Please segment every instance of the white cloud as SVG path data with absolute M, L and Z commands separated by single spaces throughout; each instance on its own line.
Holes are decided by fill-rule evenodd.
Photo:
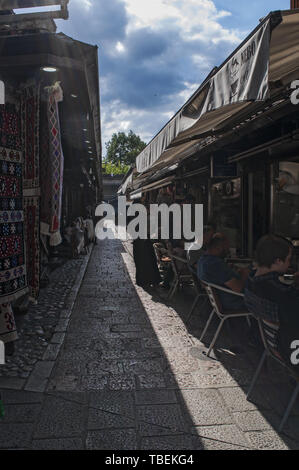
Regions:
M 177 96 L 180 102 L 181 100 L 182 105 L 193 95 L 198 88 L 198 83 L 196 83 L 184 82 L 185 89 L 177 95 Z
M 145 27 L 156 29 L 163 28 L 163 23 L 171 21 L 175 27 L 179 30 L 180 34 L 183 39 L 192 40 L 200 39 L 207 43 L 211 42 L 216 44 L 222 41 L 228 41 L 233 43 L 237 43 L 241 40 L 237 33 L 222 26 L 219 22 L 220 19 L 231 15 L 230 11 L 221 10 L 217 10 L 215 3 L 211 0 L 123 0 L 130 17 L 128 31 Z
M 224 25 L 224 20 L 232 14 L 228 10 L 216 7 L 216 0 L 70 0 L 70 20 L 76 19 L 76 35 L 81 40 L 100 44 L 100 82 L 102 101 L 102 138 L 104 144 L 110 140 L 113 133 L 127 132 L 131 129 L 146 142 L 150 141 L 195 91 L 203 79 L 214 66 L 222 62 L 230 51 L 241 41 L 243 34 L 234 29 Z M 90 27 L 86 28 L 88 18 Z M 82 21 L 83 16 L 87 21 Z
M 123 132 L 127 132 L 132 129 L 146 143 L 150 141 L 153 136 L 153 132 L 157 133 L 165 122 L 167 122 L 172 116 L 172 112 L 159 112 L 158 120 L 156 111 L 148 110 L 127 109 L 120 101 L 116 100 L 106 106 L 102 110 L 102 131 L 103 151 L 105 155 L 105 145 L 111 138 L 113 133 Z M 153 122 L 155 122 L 155 129 L 153 129 Z
M 93 4 L 93 0 L 72 0 L 73 3 L 77 3 L 81 8 L 82 6 L 86 9 L 89 10 L 94 6 Z

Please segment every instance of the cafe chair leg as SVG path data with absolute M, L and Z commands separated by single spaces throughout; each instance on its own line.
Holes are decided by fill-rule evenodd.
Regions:
M 179 282 L 177 278 L 174 283 L 172 289 L 171 287 L 170 292 L 168 296 L 168 300 L 171 300 L 173 297 L 177 289 Z
M 299 391 L 299 382 L 292 396 L 281 423 L 279 427 L 279 432 L 281 432 L 285 425 L 288 419 L 290 413 L 294 405 L 298 395 Z
M 259 364 L 252 381 L 248 392 L 247 395 L 246 399 L 249 400 L 250 397 L 254 387 L 261 372 L 263 366 L 267 357 L 267 353 L 265 350 Z
M 167 297 L 167 299 L 169 299 L 173 291 L 175 285 L 176 279 L 171 283 L 171 284 Z
M 203 297 L 204 297 L 204 301 L 201 305 L 201 309 L 203 309 L 207 303 L 208 302 L 208 298 L 204 295 L 200 294 L 199 293 L 197 301 L 194 307 L 193 306 L 191 312 L 190 312 L 187 320 L 186 321 L 187 325 L 188 324 L 191 318 L 194 311 L 198 304 L 200 299 Z
M 207 322 L 203 332 L 200 338 L 200 341 L 202 341 L 205 336 L 206 333 L 209 327 L 216 312 L 215 309 L 213 309 L 211 314 Z
M 222 329 L 223 325 L 225 321 L 225 319 L 224 317 L 221 321 L 219 326 L 217 330 L 210 346 L 207 355 L 207 357 L 210 357 L 210 355 L 219 336 Z
M 192 315 L 195 310 L 201 296 L 200 295 L 199 293 L 196 297 L 196 298 L 193 303 L 190 311 L 188 316 L 187 323 L 188 323 Z

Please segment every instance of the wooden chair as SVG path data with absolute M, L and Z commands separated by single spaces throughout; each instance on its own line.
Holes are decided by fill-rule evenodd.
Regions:
M 213 309 L 211 314 L 207 322 L 203 332 L 201 336 L 200 341 L 202 341 L 205 336 L 214 316 L 217 315 L 220 320 L 220 323 L 211 343 L 208 351 L 207 356 L 210 357 L 211 352 L 213 349 L 220 334 L 225 321 L 231 318 L 235 318 L 244 317 L 249 318 L 251 314 L 247 311 L 243 310 L 244 311 L 225 311 L 222 306 L 217 291 L 225 292 L 239 297 L 244 299 L 244 295 L 240 293 L 240 294 L 230 290 L 214 284 L 201 281 L 201 285 L 202 284 L 206 291 Z

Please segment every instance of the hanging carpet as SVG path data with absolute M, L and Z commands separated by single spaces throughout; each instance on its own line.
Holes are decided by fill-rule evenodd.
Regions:
M 11 302 L 23 295 L 27 292 L 27 281 L 25 259 L 24 232 L 23 189 L 22 187 L 23 159 L 22 152 L 11 149 L 0 147 L 0 304 Z
M 20 114 L 15 104 L 7 104 L 5 105 L 0 105 L 0 146 L 14 150 L 22 151 L 21 127 L 21 123 Z
M 40 207 L 40 177 L 39 154 L 39 130 L 40 124 L 39 120 L 40 102 L 40 89 L 39 85 L 33 84 L 22 89 L 21 104 L 22 128 L 22 139 L 24 151 L 24 166 L 23 171 L 24 183 L 23 181 L 24 188 L 23 192 L 24 198 L 24 218 L 25 236 L 26 256 L 27 276 L 30 298 L 36 300 L 38 297 L 40 285 L 40 221 L 39 217 Z
M 25 218 L 24 222 L 25 226 L 26 252 L 27 277 L 30 295 L 31 299 L 37 299 L 40 288 L 40 220 L 39 216 L 40 206 L 40 198 L 36 195 L 31 197 L 24 197 L 24 210 Z
M 24 152 L 24 195 L 39 195 L 40 182 L 39 175 L 39 114 L 40 94 L 40 90 L 39 86 L 36 85 L 32 86 L 27 86 L 23 88 L 22 93 L 21 105 L 22 127 L 22 136 Z

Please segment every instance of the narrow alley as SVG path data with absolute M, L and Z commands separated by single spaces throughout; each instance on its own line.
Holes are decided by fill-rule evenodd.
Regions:
M 134 284 L 135 269 L 129 245 L 116 240 L 108 240 L 95 245 L 87 264 L 86 258 L 81 266 L 81 278 L 87 265 L 81 286 L 71 290 L 66 298 L 62 297 L 60 315 L 57 326 L 42 359 L 37 362 L 26 380 L 16 373 L 11 377 L 0 377 L 0 387 L 5 408 L 5 418 L 0 421 L 0 449 L 69 449 L 133 450 L 270 449 L 299 448 L 299 408 L 297 404 L 283 434 L 279 435 L 275 430 L 292 387 L 288 378 L 277 368 L 277 374 L 264 372 L 251 402 L 246 401 L 246 393 L 259 357 L 258 353 L 242 349 L 242 339 L 238 338 L 238 354 L 233 354 L 236 346 L 230 342 L 228 333 L 224 331 L 217 348 L 217 361 L 204 356 L 205 347 L 198 339 L 208 313 L 203 306 L 187 323 L 188 312 L 193 299 L 178 294 L 171 306 L 166 304 L 164 292 L 145 292 Z M 66 306 L 73 303 L 68 315 Z M 235 330 L 231 341 L 236 341 Z

